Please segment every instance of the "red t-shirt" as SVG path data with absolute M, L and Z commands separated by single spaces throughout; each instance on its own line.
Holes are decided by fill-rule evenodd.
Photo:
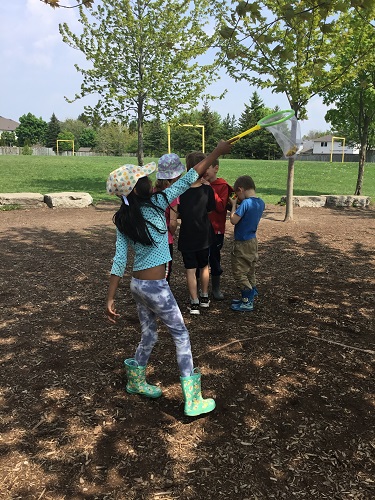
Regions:
M 222 178 L 218 178 L 210 184 L 214 191 L 215 199 L 215 210 L 210 213 L 209 217 L 215 232 L 215 234 L 225 234 L 225 228 L 227 212 L 227 206 L 230 192 L 233 192 L 233 188 Z

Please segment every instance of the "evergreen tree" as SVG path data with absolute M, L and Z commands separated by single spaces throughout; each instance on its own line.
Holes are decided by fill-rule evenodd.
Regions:
M 265 129 L 261 129 L 253 132 L 247 136 L 243 137 L 232 149 L 232 156 L 242 158 L 267 159 L 277 159 L 282 157 L 282 152 L 273 135 Z M 278 107 L 272 110 L 264 106 L 264 104 L 256 90 L 251 96 L 249 104 L 245 104 L 245 109 L 239 120 L 239 132 L 242 132 L 256 125 L 260 119 L 278 110 Z
M 229 139 L 234 136 L 239 132 L 236 119 L 234 114 L 230 117 L 229 112 L 223 120 L 221 126 L 221 138 L 224 139 Z
M 194 126 L 201 124 L 201 115 L 199 111 L 193 110 L 194 111 L 180 113 L 177 119 L 170 124 L 171 140 L 171 151 L 184 158 L 190 151 L 202 151 L 202 129 Z
M 144 151 L 147 156 L 160 156 L 167 152 L 167 134 L 166 127 L 159 118 L 157 118 L 145 124 L 144 133 Z
M 221 138 L 221 118 L 219 113 L 211 111 L 206 100 L 203 106 L 201 113 L 201 117 L 200 124 L 204 125 L 205 129 L 205 152 L 213 150 Z
M 60 123 L 54 113 L 53 113 L 50 120 L 48 124 L 46 135 L 46 142 L 45 140 L 46 147 L 51 148 L 56 152 L 56 149 L 57 145 L 56 141 L 61 130 Z

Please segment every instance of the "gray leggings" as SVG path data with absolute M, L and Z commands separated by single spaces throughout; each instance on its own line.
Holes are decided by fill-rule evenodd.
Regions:
M 193 362 L 190 342 L 189 333 L 184 323 L 181 312 L 166 280 L 140 280 L 133 277 L 131 281 L 130 288 L 133 297 L 137 305 L 137 309 L 141 327 L 142 337 L 135 354 L 135 358 L 139 365 L 146 366 L 152 351 L 152 350 L 158 339 L 157 328 L 157 318 L 160 318 L 167 327 L 172 337 L 176 347 L 177 362 L 182 377 L 190 376 L 193 370 Z

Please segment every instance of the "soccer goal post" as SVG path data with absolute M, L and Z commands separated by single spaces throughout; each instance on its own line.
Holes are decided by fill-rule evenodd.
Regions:
M 330 158 L 330 162 L 332 162 L 333 153 L 334 145 L 334 140 L 337 139 L 343 140 L 342 147 L 342 158 L 341 162 L 343 163 L 344 162 L 345 146 L 345 138 L 343 137 L 332 136 L 331 143 L 331 149 Z
M 56 152 L 58 155 L 59 151 L 59 143 L 62 142 L 68 142 L 72 143 L 72 153 L 73 157 L 75 153 L 74 146 L 74 140 L 64 140 L 58 139 L 56 142 Z
M 202 152 L 205 153 L 205 126 L 200 124 L 196 125 L 188 124 L 177 124 L 176 126 L 190 127 L 201 128 L 202 130 Z M 170 124 L 167 125 L 168 145 L 168 153 L 171 153 L 171 128 Z

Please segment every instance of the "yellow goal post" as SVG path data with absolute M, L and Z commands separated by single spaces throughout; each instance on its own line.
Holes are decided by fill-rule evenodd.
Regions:
M 74 140 L 62 140 L 57 139 L 56 142 L 56 152 L 58 155 L 59 151 L 59 143 L 62 142 L 71 142 L 72 144 L 72 153 L 73 157 L 75 153 L 74 146 Z
M 342 163 L 344 162 L 345 146 L 345 138 L 343 137 L 332 136 L 331 143 L 330 161 L 331 163 L 332 161 L 334 145 L 334 140 L 337 139 L 343 140 L 342 149 Z
M 202 151 L 204 154 L 205 150 L 205 126 L 199 124 L 195 125 L 191 124 L 177 124 L 176 126 L 190 127 L 201 128 L 202 130 Z M 171 153 L 171 128 L 170 124 L 167 125 L 168 145 L 168 153 Z

